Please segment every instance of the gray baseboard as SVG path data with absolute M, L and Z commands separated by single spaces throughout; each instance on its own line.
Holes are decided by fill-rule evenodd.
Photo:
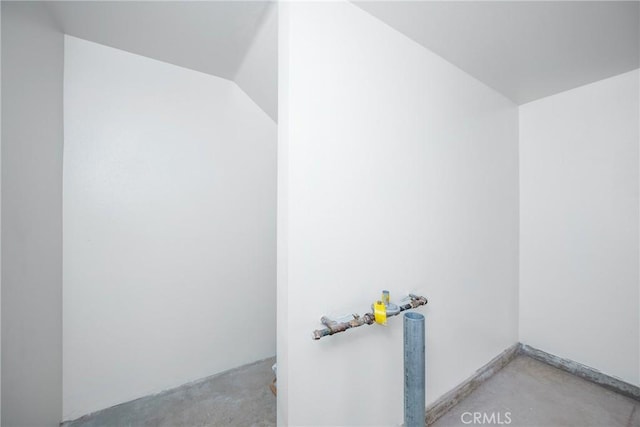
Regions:
M 246 392 L 228 391 L 228 383 L 232 382 L 241 389 L 247 384 L 254 388 L 256 382 L 253 378 L 257 375 L 264 383 L 264 387 L 268 390 L 269 383 L 273 377 L 271 366 L 277 360 L 275 356 L 253 362 L 172 388 L 125 402 L 84 415 L 78 418 L 61 422 L 59 427 L 103 426 L 175 425 L 175 418 L 173 423 L 167 423 L 171 418 L 168 414 L 174 410 L 190 412 L 191 422 L 198 425 L 224 425 L 223 420 L 231 414 L 241 417 L 240 410 L 233 409 L 229 412 L 220 411 L 221 405 L 224 406 L 224 399 L 217 399 L 223 404 L 215 403 L 219 413 L 224 415 L 211 415 L 209 411 L 216 413 L 211 407 L 214 397 L 224 397 L 229 394 L 242 403 L 241 407 L 250 414 L 254 411 L 271 405 L 271 392 L 267 391 L 269 397 L 264 404 L 258 403 L 249 410 L 244 407 L 248 402 L 243 400 L 252 397 L 260 399 L 259 395 L 251 395 Z M 273 412 L 263 411 L 257 416 L 269 426 L 272 418 L 275 426 L 275 406 Z M 191 407 L 196 409 L 192 411 L 187 411 Z M 245 425 L 255 425 L 250 422 Z M 206 411 L 201 408 L 210 408 Z
M 520 353 L 529 357 L 577 376 L 608 389 L 638 401 L 640 401 L 640 387 L 628 383 L 616 378 L 603 373 L 595 369 L 568 359 L 562 358 L 535 348 L 525 344 L 521 344 L 520 349 Z
M 493 359 L 456 387 L 442 396 L 428 407 L 426 411 L 426 425 L 431 425 L 454 406 L 476 389 L 483 383 L 509 363 L 518 355 L 523 355 L 534 359 L 577 376 L 640 402 L 640 387 L 628 383 L 603 373 L 595 369 L 568 359 L 553 355 L 525 344 L 517 343 L 507 349 Z
M 442 396 L 436 401 L 427 407 L 426 414 L 426 425 L 432 424 L 449 410 L 472 392 L 481 384 L 488 379 L 514 359 L 520 353 L 520 344 L 516 343 L 501 353 L 485 365 L 477 370 L 472 376 L 468 378 L 462 383 Z

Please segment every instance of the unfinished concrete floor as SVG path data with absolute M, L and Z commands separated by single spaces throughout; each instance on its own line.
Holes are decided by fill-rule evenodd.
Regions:
M 146 397 L 109 408 L 74 421 L 63 424 L 64 427 L 131 427 L 146 426 L 163 427 L 239 426 L 248 427 L 252 426 L 265 427 L 276 425 L 276 399 L 268 387 L 274 376 L 271 368 L 276 358 L 272 358 L 244 366 L 215 376 L 152 396 Z
M 478 425 L 498 425 L 542 427 L 640 427 L 640 403 L 565 372 L 524 356 L 518 356 L 508 365 L 484 383 L 431 426 L 444 427 Z M 174 427 L 219 426 L 223 427 L 276 426 L 276 400 L 268 386 L 273 378 L 272 367 L 275 357 L 249 365 L 185 386 L 116 406 L 65 424 L 69 427 L 123 427 L 156 426 Z M 473 420 L 474 413 L 486 414 L 489 418 Z
M 432 427 L 444 427 L 478 425 L 498 425 L 544 427 L 596 427 L 640 427 L 640 403 L 570 374 L 525 356 L 518 356 L 509 364 L 480 386 L 473 392 L 434 423 Z M 480 413 L 480 417 L 474 422 L 474 413 Z

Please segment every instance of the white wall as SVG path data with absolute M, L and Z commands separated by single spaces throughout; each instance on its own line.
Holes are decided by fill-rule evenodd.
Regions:
M 1 346 L 1 308 L 1 288 L 2 290 L 1 281 L 1 222 L 1 211 L 2 213 L 1 204 L 1 150 L 1 136 L 0 139 L 0 368 L 2 363 L 1 353 L 2 355 Z M 1 52 L 1 29 L 2 25 L 1 24 L 2 20 L 1 15 L 2 8 L 0 4 L 0 83 L 1 81 L 1 71 L 2 67 Z M 2 382 L 1 377 L 1 368 L 0 370 L 0 425 L 2 417 L 1 392 L 2 388 L 1 386 Z M 1 134 L 1 124 L 2 120 L 1 105 L 0 101 L 0 136 Z M 2 99 L 1 92 L 1 83 L 0 86 L 0 100 Z
M 314 342 L 310 332 L 320 326 L 319 317 L 326 313 L 364 312 L 384 288 L 396 296 L 412 291 L 428 296 L 429 308 L 419 310 L 427 316 L 427 393 L 429 403 L 456 385 L 517 340 L 518 222 L 518 119 L 515 105 L 458 69 L 348 2 L 284 4 L 280 16 L 280 70 L 279 211 L 278 286 L 287 289 L 286 295 L 279 290 L 279 325 L 279 360 L 279 389 L 279 423 L 291 425 L 399 425 L 402 421 L 402 319 L 391 319 L 388 327 L 368 326 Z
M 45 5 L 39 2 L 10 2 L 2 1 L 2 238 L 2 426 L 57 426 L 61 419 L 62 355 L 62 161 L 63 133 L 62 105 L 63 101 L 63 37 L 54 24 Z
M 267 6 L 258 28 L 239 68 L 234 78 L 236 82 L 273 120 L 277 122 L 278 104 L 278 6 L 273 2 Z
M 627 73 L 520 106 L 521 257 L 520 271 L 520 341 L 548 352 L 577 361 L 634 384 L 640 384 L 639 219 L 639 71 Z
M 65 59 L 64 235 L 64 419 L 69 419 L 275 354 L 276 127 L 274 122 L 247 97 L 233 82 L 67 36 Z
M 278 164 L 277 173 L 277 285 L 277 361 L 278 365 L 277 378 L 277 422 L 279 426 L 288 426 L 288 379 L 289 375 L 288 340 L 288 252 L 288 231 L 289 227 L 288 210 L 288 174 L 289 166 L 288 162 L 289 140 L 289 61 L 290 21 L 289 12 L 290 6 L 288 2 L 277 3 L 278 22 L 278 117 L 285 119 L 278 122 L 277 160 Z

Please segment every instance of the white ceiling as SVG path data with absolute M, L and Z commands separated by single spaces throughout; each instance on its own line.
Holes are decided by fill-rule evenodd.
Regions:
M 640 1 L 354 1 L 355 4 L 519 104 L 527 102 L 640 67 Z M 275 120 L 277 112 L 277 21 L 270 14 L 269 1 L 53 1 L 47 3 L 63 32 L 74 36 L 235 81 Z
M 196 2 L 174 1 L 53 1 L 47 3 L 63 32 L 70 35 L 206 73 L 229 79 L 233 79 L 252 41 L 268 3 L 264 1 L 200 1 Z
M 524 103 L 628 71 L 640 67 L 640 1 L 448 1 L 356 1 L 355 4 L 501 93 L 519 105 Z

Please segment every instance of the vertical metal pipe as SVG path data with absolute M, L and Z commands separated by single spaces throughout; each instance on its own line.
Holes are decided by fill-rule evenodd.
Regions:
M 425 427 L 426 392 L 425 389 L 425 319 L 423 315 L 415 312 L 405 312 L 403 321 L 404 329 L 403 338 L 404 336 L 404 427 Z

